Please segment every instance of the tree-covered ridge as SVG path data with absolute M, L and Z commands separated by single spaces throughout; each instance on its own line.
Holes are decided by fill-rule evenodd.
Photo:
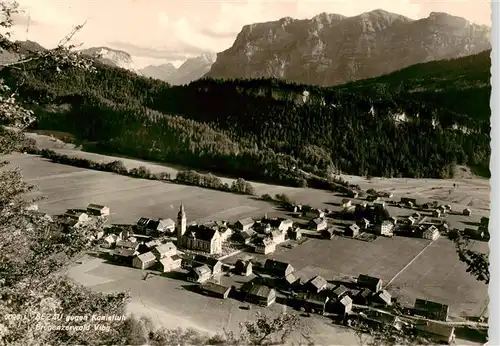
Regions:
M 264 180 L 304 186 L 308 180 L 307 172 L 323 175 L 340 171 L 358 175 L 424 177 L 450 177 L 455 164 L 467 164 L 485 169 L 489 166 L 489 107 L 474 106 L 477 102 L 469 102 L 470 106 L 450 108 L 456 95 L 463 91 L 480 94 L 479 100 L 489 98 L 490 88 L 480 86 L 489 84 L 489 63 L 485 63 L 486 52 L 476 56 L 415 66 L 378 79 L 355 83 L 350 87 L 320 88 L 264 79 L 223 81 L 203 79 L 184 86 L 171 86 L 160 81 L 144 78 L 121 69 L 101 66 L 92 74 L 74 70 L 58 74 L 40 72 L 34 67 L 20 89 L 20 96 L 27 100 L 37 102 L 38 128 L 72 132 L 81 140 L 94 143 L 94 150 L 124 154 L 147 159 L 170 162 L 244 178 Z M 443 64 L 450 82 L 437 94 L 435 88 L 439 64 Z M 18 82 L 17 70 L 4 69 L 0 74 L 9 83 Z M 394 116 L 403 113 L 409 118 L 407 122 L 396 122 Z M 423 99 L 425 93 L 439 96 Z

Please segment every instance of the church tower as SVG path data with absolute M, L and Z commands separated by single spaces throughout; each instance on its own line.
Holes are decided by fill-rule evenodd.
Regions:
M 183 203 L 181 203 L 180 209 L 178 213 L 177 220 L 177 239 L 179 245 L 182 237 L 185 233 L 187 228 L 187 219 Z

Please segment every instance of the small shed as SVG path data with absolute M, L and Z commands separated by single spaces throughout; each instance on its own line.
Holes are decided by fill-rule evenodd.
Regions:
M 94 204 L 92 203 L 87 206 L 87 214 L 95 216 L 99 216 L 103 217 L 111 215 L 110 214 L 110 208 L 106 206 L 97 204 Z
M 252 263 L 251 261 L 241 260 L 240 258 L 235 264 L 235 271 L 239 274 L 244 276 L 248 276 L 252 274 L 253 270 Z
M 166 257 L 171 256 L 177 253 L 177 247 L 172 242 L 168 242 L 164 244 L 162 244 L 153 248 L 152 253 L 157 257 L 155 258 L 160 259 Z
M 324 239 L 328 239 L 329 240 L 333 239 L 335 235 L 334 233 L 334 229 L 330 227 L 330 228 L 325 229 L 322 231 L 322 235 Z
M 173 271 L 177 269 L 181 268 L 182 262 L 182 258 L 178 255 L 171 255 L 173 256 L 168 256 L 164 257 L 159 260 L 160 266 L 162 270 L 164 273 Z
M 239 220 L 235 223 L 234 227 L 236 230 L 243 231 L 249 230 L 255 223 L 255 221 L 251 218 L 246 218 Z
M 254 242 L 254 250 L 257 254 L 258 253 L 266 255 L 266 254 L 273 253 L 276 249 L 276 244 L 271 238 L 265 237 L 258 237 Z
M 276 276 L 280 278 L 284 278 L 288 275 L 295 271 L 292 265 L 288 263 L 279 261 L 272 259 L 266 259 L 265 263 L 264 264 L 264 270 L 265 270 L 271 274 Z
M 392 298 L 391 294 L 387 291 L 386 290 L 382 290 L 373 295 L 373 300 L 374 302 L 385 306 L 391 306 L 392 304 Z
M 319 232 L 329 227 L 328 226 L 326 219 L 318 217 L 313 219 L 309 222 L 309 226 L 311 229 Z
M 354 238 L 358 236 L 360 231 L 360 227 L 356 224 L 352 224 L 345 230 L 344 234 L 347 236 Z
M 143 270 L 153 266 L 156 262 L 156 257 L 151 252 L 147 252 L 145 253 L 137 256 L 133 259 L 132 263 L 133 267 Z
M 438 343 L 445 342 L 443 343 L 453 344 L 455 340 L 455 327 L 433 322 L 435 321 L 423 321 L 416 324 L 415 328 L 423 332 L 433 340 L 434 342 Z
M 469 208 L 465 208 L 463 211 L 463 215 L 466 216 L 471 216 L 471 210 Z
M 414 307 L 414 313 L 432 319 L 444 321 L 448 321 L 449 310 L 449 306 L 444 304 L 439 303 L 422 299 L 416 299 Z
M 276 298 L 276 291 L 272 288 L 263 285 L 257 284 L 251 281 L 243 284 L 241 291 L 245 294 L 246 299 L 251 302 L 264 306 L 269 306 L 275 302 Z
M 313 293 L 318 293 L 323 290 L 327 288 L 328 283 L 322 276 L 318 275 L 309 280 L 306 284 L 306 286 L 309 291 Z
M 332 296 L 335 300 L 339 300 L 350 291 L 344 286 L 342 285 L 338 285 L 332 292 Z
M 382 288 L 382 279 L 363 274 L 359 274 L 357 281 L 358 286 L 369 289 L 373 292 L 377 292 L 381 290 Z
M 218 284 L 211 282 L 207 282 L 199 286 L 201 290 L 204 294 L 205 294 L 218 298 L 224 299 L 228 298 L 229 294 L 231 290 L 231 287 L 226 286 Z

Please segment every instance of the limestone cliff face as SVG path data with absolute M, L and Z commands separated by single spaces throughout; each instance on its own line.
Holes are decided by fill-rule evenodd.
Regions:
M 298 20 L 287 17 L 277 21 L 247 25 L 242 28 L 232 47 L 218 54 L 216 61 L 205 76 L 217 78 L 249 78 L 274 77 L 300 83 L 322 85 L 334 85 L 356 80 L 375 77 L 395 71 L 414 64 L 435 60 L 471 55 L 491 48 L 489 27 L 472 24 L 465 19 L 442 13 L 431 13 L 428 18 L 414 20 L 381 10 L 376 10 L 353 17 L 322 13 L 310 19 Z

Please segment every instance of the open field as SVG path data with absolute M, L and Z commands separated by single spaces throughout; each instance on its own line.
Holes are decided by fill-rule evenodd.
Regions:
M 439 200 L 451 205 L 454 210 L 462 210 L 467 206 L 474 212 L 485 216 L 489 214 L 490 196 L 490 184 L 488 179 L 481 178 L 463 179 L 417 179 L 395 178 L 374 178 L 368 179 L 358 176 L 342 175 L 343 178 L 354 184 L 358 184 L 364 189 L 373 188 L 377 190 L 390 191 L 394 194 L 394 199 L 398 199 L 404 196 L 408 196 L 423 200 Z M 317 205 L 329 200 L 331 193 L 324 191 L 308 189 L 287 187 L 258 183 L 252 183 L 258 195 L 267 194 L 274 195 L 278 193 L 284 193 L 303 204 Z M 80 151 L 73 145 L 64 143 L 46 136 L 32 133 L 30 137 L 36 140 L 40 148 L 52 149 L 62 154 L 89 159 L 100 162 L 109 162 L 118 158 L 109 156 Z M 128 169 L 144 165 L 153 172 L 167 172 L 174 174 L 178 171 L 174 166 L 148 162 L 132 159 L 120 158 Z M 223 182 L 231 184 L 234 179 L 222 178 Z M 452 184 L 456 184 L 455 189 Z

